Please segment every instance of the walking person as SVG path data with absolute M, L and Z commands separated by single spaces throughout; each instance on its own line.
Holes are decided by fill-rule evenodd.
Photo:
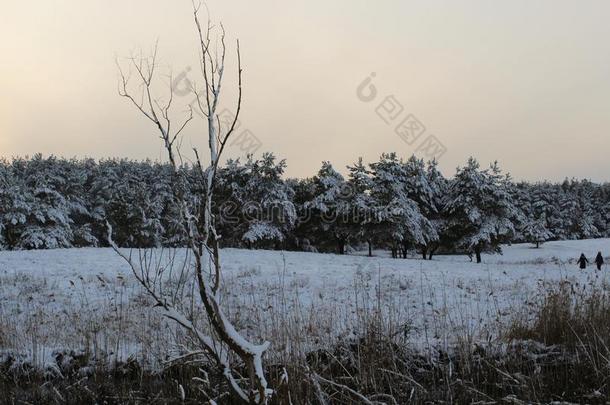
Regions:
M 586 267 L 589 262 L 587 258 L 585 257 L 584 253 L 581 253 L 581 255 L 577 262 L 577 264 L 579 264 L 580 269 L 586 269 Z
M 601 270 L 602 265 L 604 264 L 604 260 L 602 255 L 599 251 L 595 259 L 595 263 L 597 267 L 597 270 Z

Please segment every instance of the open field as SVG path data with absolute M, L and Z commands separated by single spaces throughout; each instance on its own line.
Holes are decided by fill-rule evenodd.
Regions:
M 598 250 L 604 252 L 610 245 L 609 239 L 546 243 L 538 250 L 526 245 L 506 246 L 503 255 L 485 256 L 483 264 L 477 265 L 464 256 L 440 256 L 431 261 L 383 258 L 384 252 L 376 252 L 379 256 L 371 258 L 356 255 L 344 256 L 308 253 L 225 249 L 222 253 L 224 271 L 223 302 L 232 319 L 246 335 L 272 341 L 271 357 L 281 358 L 288 352 L 306 352 L 362 333 L 371 315 L 381 312 L 397 332 L 405 334 L 414 346 L 424 350 L 439 346 L 450 346 L 457 337 L 478 341 L 492 340 L 500 336 L 508 323 L 517 316 L 528 316 L 528 311 L 549 287 L 556 287 L 562 280 L 571 283 L 574 289 L 585 289 L 608 281 L 607 269 L 597 273 L 592 266 L 582 273 L 573 262 L 583 250 L 591 259 Z M 18 354 L 22 361 L 42 369 L 53 367 L 57 351 L 84 350 L 108 361 L 136 358 L 147 367 L 157 369 L 166 357 L 168 348 L 181 341 L 181 335 L 174 325 L 160 318 L 151 307 L 151 303 L 136 283 L 127 265 L 110 249 L 85 249 L 0 252 L 0 349 L 4 353 Z

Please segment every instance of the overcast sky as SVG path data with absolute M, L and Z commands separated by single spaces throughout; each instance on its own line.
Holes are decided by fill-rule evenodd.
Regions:
M 598 181 L 610 180 L 610 1 L 495 1 L 313 0 L 300 2 L 272 0 L 213 0 L 208 3 L 213 19 L 222 21 L 227 29 L 231 54 L 228 63 L 233 64 L 234 40 L 240 38 L 244 71 L 244 98 L 241 130 L 248 130 L 263 144 L 256 152 L 269 151 L 288 161 L 288 176 L 314 175 L 323 160 L 330 160 L 340 170 L 360 156 L 369 162 L 386 150 L 409 156 L 427 136 L 434 135 L 448 150 L 440 159 L 441 169 L 449 175 L 472 154 L 485 164 L 495 159 L 517 179 L 561 179 L 567 176 L 586 177 Z M 0 155 L 7 156 L 41 153 L 73 157 L 121 157 L 162 159 L 163 155 L 154 127 L 117 94 L 116 56 L 123 57 L 138 49 L 149 50 L 158 38 L 162 74 L 178 74 L 191 66 L 188 79 L 198 82 L 197 47 L 189 0 L 37 0 L 26 2 L 0 0 Z M 393 130 L 406 115 L 413 114 L 427 130 L 413 145 L 406 144 Z M 185 134 L 183 149 L 204 144 L 203 122 L 199 119 Z M 382 118 L 375 109 L 389 95 L 404 108 L 400 115 Z M 357 97 L 357 87 L 372 73 L 377 97 L 369 103 Z M 225 81 L 224 107 L 234 108 L 235 70 L 229 69 Z M 167 79 L 159 75 L 158 96 L 166 95 Z M 177 119 L 191 97 L 185 96 L 175 112 Z M 244 153 L 236 144 L 227 151 L 233 158 Z

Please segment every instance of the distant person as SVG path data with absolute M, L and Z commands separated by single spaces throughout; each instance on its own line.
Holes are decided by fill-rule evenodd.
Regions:
M 577 264 L 579 264 L 580 269 L 586 269 L 586 267 L 589 262 L 587 258 L 585 256 L 583 252 L 577 262 Z
M 602 265 L 604 264 L 604 260 L 602 255 L 599 251 L 595 259 L 595 263 L 597 267 L 597 270 L 601 270 Z

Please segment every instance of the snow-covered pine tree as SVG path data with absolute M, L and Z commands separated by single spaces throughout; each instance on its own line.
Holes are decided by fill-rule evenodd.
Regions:
M 521 242 L 529 242 L 535 244 L 537 248 L 543 243 L 555 236 L 551 229 L 551 222 L 548 220 L 555 215 L 555 209 L 553 205 L 553 194 L 549 192 L 548 184 L 544 183 L 540 183 L 532 184 L 524 182 L 511 185 L 511 194 L 513 203 L 518 209 L 519 214 L 515 223 L 516 230 L 514 240 Z
M 568 190 L 564 189 L 560 196 L 559 207 L 561 214 L 559 221 L 559 227 L 560 225 L 562 239 L 578 239 L 580 232 L 579 217 L 581 212 L 579 204 L 575 196 Z
M 546 217 L 543 213 L 540 217 L 536 217 L 532 216 L 528 217 L 521 231 L 524 240 L 530 243 L 533 243 L 538 249 L 540 245 L 549 240 L 555 235 L 549 230 L 548 231 Z
M 597 213 L 598 211 L 593 208 L 592 198 L 593 194 L 590 183 L 586 181 L 582 183 L 573 179 L 571 180 L 565 179 L 560 187 L 559 200 L 559 205 L 560 217 L 558 226 L 561 230 L 558 238 L 565 239 L 581 239 L 598 237 L 600 233 L 595 224 L 601 222 Z
M 24 159 L 13 159 L 11 163 L 5 162 L 7 164 L 3 181 L 3 186 L 0 192 L 0 211 L 2 214 L 1 220 L 3 229 L 3 242 L 6 248 L 11 249 L 19 249 L 21 236 L 27 226 L 27 221 L 34 198 L 25 185 L 25 171 L 27 163 Z
M 600 210 L 595 208 L 602 205 L 598 198 L 595 185 L 586 179 L 579 182 L 575 182 L 574 187 L 574 191 L 577 196 L 580 209 L 580 217 L 578 222 L 579 238 L 582 239 L 596 238 L 600 236 L 599 227 L 602 222 Z
M 351 229 L 350 234 L 353 240 L 360 242 L 366 242 L 368 249 L 368 255 L 372 256 L 373 243 L 372 232 L 374 225 L 373 217 L 375 208 L 374 199 L 370 196 L 371 184 L 370 173 L 363 161 L 361 157 L 352 166 L 348 166 L 349 175 L 347 183 L 347 189 L 350 193 L 347 197 L 350 215 L 348 225 Z
M 551 216 L 555 215 L 556 211 L 553 205 L 552 196 L 548 192 L 548 185 L 544 184 L 534 184 L 529 187 L 530 203 L 530 207 L 527 216 L 526 226 L 523 230 L 523 235 L 525 240 L 536 245 L 537 248 L 543 243 L 555 237 L 554 233 L 551 230 L 551 224 L 548 219 Z
M 476 255 L 477 263 L 481 263 L 481 252 L 501 253 L 500 244 L 510 241 L 515 232 L 513 221 L 518 214 L 516 207 L 512 203 L 508 187 L 509 179 L 502 175 L 496 162 L 489 169 L 481 170 L 478 162 L 471 156 L 465 166 L 458 169 L 450 187 L 450 198 L 447 205 L 448 217 L 448 232 L 451 236 L 455 249 L 460 249 Z
M 64 179 L 60 186 L 57 190 L 66 198 L 68 206 L 73 237 L 72 244 L 77 247 L 92 246 L 98 246 L 99 238 L 94 235 L 93 220 L 90 209 L 88 188 L 90 184 L 96 163 L 93 159 L 77 160 L 66 160 L 62 159 L 57 161 L 58 169 Z
M 257 160 L 250 155 L 246 164 L 247 180 L 243 190 L 248 199 L 249 204 L 243 213 L 247 218 L 247 228 L 241 237 L 246 244 L 261 247 L 281 247 L 294 227 L 296 220 L 296 211 L 292 201 L 294 192 L 282 179 L 286 166 L 285 160 L 275 161 L 275 156 L 271 153 L 264 153 L 261 159 Z
M 216 221 L 216 226 L 222 246 L 241 246 L 243 242 L 242 237 L 247 230 L 248 226 L 247 222 L 243 215 L 245 209 L 249 198 L 246 194 L 245 188 L 248 181 L 248 171 L 245 165 L 241 163 L 239 159 L 229 159 L 223 167 L 219 168 L 215 185 L 213 210 Z M 199 194 L 196 190 L 194 194 Z
M 407 173 L 405 169 L 405 165 L 394 152 L 389 154 L 382 154 L 379 161 L 369 164 L 372 173 L 370 194 L 375 202 L 374 217 L 375 225 L 373 233 L 375 241 L 390 248 L 393 257 L 397 258 L 400 254 L 406 259 L 407 250 L 413 246 L 426 244 L 434 228 L 430 222 L 422 213 L 417 203 L 409 197 Z
M 405 184 L 407 196 L 417 204 L 421 213 L 426 219 L 422 224 L 421 240 L 415 240 L 414 242 L 421 251 L 424 261 L 427 257 L 428 250 L 438 243 L 439 239 L 439 235 L 437 231 L 438 222 L 435 223 L 431 220 L 439 218 L 439 209 L 438 204 L 440 184 L 431 181 L 438 181 L 439 177 L 429 177 L 429 175 L 436 176 L 441 173 L 430 173 L 426 168 L 424 161 L 412 155 L 404 164 L 405 178 Z M 433 169 L 429 167 L 428 170 L 437 170 L 435 166 Z
M 286 166 L 285 159 L 277 162 L 275 156 L 270 153 L 264 153 L 261 159 L 256 159 L 252 156 L 248 156 L 246 164 L 241 164 L 239 160 L 229 160 L 225 166 L 219 170 L 215 189 L 214 214 L 217 219 L 217 231 L 226 245 L 233 246 L 240 246 L 274 248 L 284 247 L 284 243 L 290 236 L 296 221 L 296 212 L 292 201 L 294 193 L 290 185 L 282 179 Z
M 163 225 L 163 219 L 165 212 L 165 207 L 173 202 L 173 197 L 171 189 L 172 176 L 170 170 L 163 170 L 168 167 L 166 164 L 154 163 L 147 161 L 137 166 L 140 176 L 145 187 L 139 190 L 139 206 L 143 216 L 141 233 L 147 246 L 161 247 L 165 241 L 166 230 Z
M 602 237 L 610 237 L 610 185 L 605 184 L 600 187 L 602 195 L 600 199 L 600 205 L 598 208 L 603 225 L 602 224 L 599 230 Z
M 287 183 L 294 191 L 293 203 L 297 214 L 297 218 L 291 242 L 293 248 L 299 250 L 310 252 L 317 252 L 315 233 L 318 226 L 312 218 L 312 211 L 308 206 L 315 196 L 316 188 L 313 177 L 302 179 L 288 179 Z
M 351 194 L 349 187 L 341 174 L 336 171 L 330 163 L 325 161 L 318 173 L 312 180 L 313 198 L 304 204 L 304 208 L 307 212 L 309 224 L 305 225 L 311 232 L 316 245 L 324 250 L 332 250 L 332 245 L 336 246 L 334 251 L 339 254 L 345 254 L 353 228 L 351 224 L 350 200 Z
M 92 184 L 93 204 L 91 211 L 93 217 L 103 223 L 107 220 L 116 231 L 116 243 L 128 247 L 152 247 L 162 245 L 164 232 L 162 220 L 165 204 L 164 199 L 166 194 L 156 192 L 168 186 L 170 179 L 164 178 L 162 173 L 149 162 L 134 162 L 123 160 L 110 160 L 103 162 L 101 170 L 104 175 L 95 179 Z
M 601 221 L 599 229 L 600 234 L 602 237 L 606 237 L 610 236 L 610 183 L 604 183 L 599 185 L 598 190 L 598 203 L 597 210 L 599 210 L 600 216 Z
M 200 178 L 195 172 L 185 165 L 179 167 L 184 176 L 176 176 L 171 166 L 167 164 L 156 164 L 157 169 L 161 181 L 157 184 L 155 188 L 157 210 L 161 224 L 159 229 L 163 231 L 161 238 L 162 245 L 173 247 L 186 246 L 186 241 L 187 231 L 182 218 L 181 206 L 176 201 L 173 189 L 179 189 L 185 200 L 193 207 L 195 203 L 195 198 L 192 189 L 193 185 L 197 184 Z
M 548 229 L 553 233 L 555 239 L 565 239 L 565 231 L 563 226 L 565 221 L 561 208 L 561 204 L 563 193 L 560 186 L 556 184 L 552 184 L 548 182 L 542 182 L 530 186 L 531 192 L 538 194 L 537 200 L 544 201 L 545 207 L 543 211 L 546 215 L 547 224 Z
M 445 237 L 446 231 L 447 216 L 445 209 L 447 194 L 449 186 L 449 181 L 443 175 L 438 168 L 438 163 L 436 160 L 428 161 L 426 177 L 431 191 L 431 206 L 435 209 L 430 209 L 426 216 L 431 223 L 438 237 L 436 240 L 430 240 L 425 248 L 428 255 L 428 260 L 432 260 L 433 255 L 442 244 Z
M 593 184 L 594 190 L 594 197 L 593 206 L 596 215 L 597 221 L 595 225 L 598 231 L 599 237 L 607 237 L 608 233 L 610 213 L 608 204 L 610 201 L 610 190 L 607 183 L 603 184 Z
M 71 247 L 73 238 L 70 215 L 71 208 L 68 200 L 62 192 L 66 180 L 58 169 L 55 158 L 51 157 L 46 160 L 39 153 L 24 165 L 22 174 L 25 181 L 25 187 L 31 192 L 27 194 L 30 200 L 25 202 L 29 205 L 26 216 L 26 221 L 22 230 L 19 235 L 19 242 L 17 247 L 21 249 L 50 249 Z
M 6 230 L 7 232 L 6 226 L 7 216 L 11 200 L 9 193 L 12 181 L 11 173 L 9 167 L 9 163 L 4 158 L 0 158 L 0 250 L 4 250 L 9 248 L 7 241 Z
M 532 189 L 531 185 L 525 182 L 521 182 L 510 185 L 509 191 L 513 204 L 517 207 L 519 214 L 514 224 L 515 228 L 515 233 L 513 237 L 513 242 L 523 242 L 527 241 L 524 235 L 524 231 L 527 226 L 529 226 L 529 219 L 532 215 Z

